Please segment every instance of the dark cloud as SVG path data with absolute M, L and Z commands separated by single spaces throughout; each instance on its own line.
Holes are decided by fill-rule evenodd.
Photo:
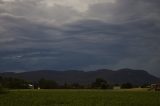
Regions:
M 51 69 L 56 69 L 60 70 L 69 69 L 81 69 L 90 70 L 100 68 L 109 68 L 114 69 L 123 68 L 127 68 L 144 69 L 155 75 L 160 76 L 160 69 L 159 65 L 160 61 L 160 49 L 159 45 L 160 39 L 160 19 L 159 21 L 160 11 L 159 6 L 160 2 L 157 0 L 118 0 L 113 3 L 98 3 L 90 5 L 88 10 L 84 13 L 80 13 L 76 12 L 73 8 L 69 7 L 56 6 L 52 9 L 48 7 L 49 15 L 44 10 L 42 13 L 37 13 L 40 6 L 35 6 L 40 4 L 30 6 L 24 2 L 20 3 L 30 7 L 30 9 L 23 10 L 20 12 L 21 5 L 14 5 L 14 11 L 9 10 L 0 5 L 0 70 L 5 71 L 20 70 Z M 63 21 L 62 23 L 69 19 L 70 22 L 67 24 L 58 25 L 51 22 L 52 18 L 57 20 L 59 24 L 59 22 Z M 73 19 L 78 16 L 80 16 L 78 21 Z M 52 11 L 58 11 L 52 15 L 54 16 L 50 15 Z M 30 13 L 30 15 L 23 15 L 20 13 Z M 47 21 L 40 21 L 46 17 Z M 35 13 L 32 10 L 36 11 L 37 15 L 32 15 Z M 35 19 L 40 19 L 36 22 Z M 47 11 L 46 7 L 43 8 Z M 31 2 L 35 2 L 34 0 Z M 70 20 L 70 16 L 72 19 Z

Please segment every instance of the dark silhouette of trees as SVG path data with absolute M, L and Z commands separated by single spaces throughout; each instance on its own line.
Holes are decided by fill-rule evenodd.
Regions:
M 80 85 L 79 83 L 74 83 L 70 85 L 72 86 L 71 87 L 74 89 L 83 89 L 84 87 L 84 85 Z
M 39 87 L 42 89 L 54 89 L 58 88 L 58 84 L 56 82 L 52 80 L 40 79 L 38 83 L 39 83 Z
M 108 81 L 103 80 L 105 79 L 97 78 L 95 82 L 92 83 L 92 88 L 105 89 L 107 89 L 109 86 L 107 82 Z
M 28 82 L 24 80 L 20 79 L 12 78 L 4 78 L 0 77 L 0 85 L 4 87 L 4 88 L 15 89 L 27 89 L 28 87 Z
M 129 89 L 133 88 L 133 85 L 130 83 L 125 83 L 121 85 L 121 89 Z
M 39 89 L 40 87 L 39 88 L 39 83 L 36 81 L 35 80 L 32 84 L 34 89 Z
M 146 84 L 141 85 L 141 88 L 148 88 L 150 85 L 146 83 Z
M 70 86 L 66 81 L 63 86 L 61 88 L 65 89 L 69 89 L 70 87 Z
M 113 86 L 120 86 L 122 90 L 123 89 L 129 89 L 135 87 L 135 84 L 134 86 L 130 83 L 124 83 L 120 85 L 118 84 L 112 85 L 110 84 L 105 80 L 101 78 L 97 78 L 93 83 L 89 84 L 81 84 L 77 82 L 78 83 L 73 83 L 65 82 L 64 84 L 60 85 L 56 82 L 54 80 L 50 80 L 44 79 L 43 78 L 38 81 L 30 82 L 25 80 L 14 78 L 6 78 L 0 77 L 0 91 L 3 91 L 1 90 L 5 88 L 12 89 L 39 89 L 37 88 L 44 89 L 113 89 Z M 145 85 L 141 86 L 142 88 L 147 87 L 147 84 L 143 84 Z M 34 87 L 30 87 L 30 85 L 32 86 Z

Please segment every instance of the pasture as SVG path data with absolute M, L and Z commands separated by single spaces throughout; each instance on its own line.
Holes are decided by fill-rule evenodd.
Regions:
M 0 106 L 160 106 L 160 92 L 153 92 L 141 90 L 125 90 L 121 91 L 103 90 L 15 90 L 5 94 L 0 94 Z

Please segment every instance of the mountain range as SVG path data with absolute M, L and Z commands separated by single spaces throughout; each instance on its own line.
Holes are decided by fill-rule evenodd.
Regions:
M 63 71 L 47 70 L 43 70 L 33 71 L 18 73 L 10 72 L 6 72 L 0 73 L 0 76 L 5 77 L 12 77 L 26 80 L 33 81 L 37 81 L 41 79 L 42 78 L 50 80 L 54 80 L 60 84 L 69 83 L 89 84 L 95 81 L 97 79 L 95 78 L 100 78 L 104 79 L 110 83 L 113 84 L 119 84 L 126 83 L 128 82 L 133 84 L 138 85 L 146 84 L 155 83 L 159 81 L 160 81 L 160 78 L 158 78 L 150 74 L 146 71 L 142 70 L 124 69 L 121 69 L 116 71 L 105 69 L 98 69 L 100 70 L 92 71 L 83 71 L 73 70 Z

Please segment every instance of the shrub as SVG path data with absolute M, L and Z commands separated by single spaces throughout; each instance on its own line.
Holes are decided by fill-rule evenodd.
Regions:
M 97 78 L 95 82 L 92 83 L 92 88 L 97 88 L 104 89 L 108 89 L 109 85 L 108 85 L 107 81 L 103 80 L 105 79 Z
M 121 85 L 121 88 L 124 89 L 129 89 L 133 88 L 133 85 L 130 83 L 125 83 Z

